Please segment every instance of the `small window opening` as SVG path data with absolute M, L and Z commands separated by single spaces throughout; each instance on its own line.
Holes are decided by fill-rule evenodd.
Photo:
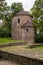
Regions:
M 2 56 L 0 56 L 0 59 L 2 59 Z
M 28 33 L 28 28 L 26 30 Z
M 18 23 L 20 23 L 20 19 L 18 19 Z

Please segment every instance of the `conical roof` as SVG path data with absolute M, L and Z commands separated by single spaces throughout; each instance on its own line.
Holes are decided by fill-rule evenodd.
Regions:
M 24 15 L 31 16 L 29 17 L 34 18 L 28 13 L 30 12 L 28 12 L 23 9 L 21 10 L 15 14 L 14 15 L 12 18 L 15 16 Z
M 28 15 L 29 13 L 23 10 L 21 10 L 17 13 L 15 14 L 17 15 Z

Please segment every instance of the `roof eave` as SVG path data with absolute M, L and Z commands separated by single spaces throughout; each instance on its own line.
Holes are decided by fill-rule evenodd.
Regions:
M 21 26 L 21 28 L 31 27 L 35 27 L 33 26 Z

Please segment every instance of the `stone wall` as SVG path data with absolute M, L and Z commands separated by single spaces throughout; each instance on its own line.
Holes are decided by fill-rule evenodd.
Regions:
M 12 39 L 21 40 L 22 40 L 22 32 L 21 27 L 24 23 L 28 22 L 26 21 L 31 19 L 30 18 L 30 17 L 25 15 L 23 16 L 19 15 L 21 16 L 14 16 L 12 19 Z M 20 19 L 20 23 L 18 23 L 18 19 Z M 32 21 L 30 21 L 30 22 L 31 22 Z
M 29 30 L 27 34 L 26 27 L 25 29 L 21 28 L 22 25 L 28 21 L 32 23 L 32 18 L 30 16 L 24 15 L 20 15 L 18 16 L 14 16 L 12 19 L 12 39 L 19 40 L 29 41 L 28 42 L 34 43 L 34 35 L 35 35 L 34 31 L 34 27 L 28 27 Z M 20 19 L 20 23 L 18 23 L 18 19 Z M 25 33 L 25 31 L 26 31 L 26 32 Z M 25 35 L 26 35 L 26 36 L 25 37 Z
M 30 43 L 34 43 L 34 38 L 35 40 L 34 36 L 35 38 L 34 33 L 34 28 L 33 27 L 26 27 L 25 29 L 21 29 L 24 31 L 22 31 L 23 35 L 22 36 L 23 40 L 29 42 Z M 28 32 L 27 33 L 27 28 L 28 28 Z
M 15 42 L 17 43 L 12 43 L 0 44 L 0 48 L 12 46 L 17 46 L 20 45 L 18 46 L 22 45 L 26 45 L 28 43 L 26 42 Z
M 43 65 L 43 60 L 36 59 L 32 58 L 29 58 L 27 57 L 14 54 L 2 51 L 0 51 L 0 58 L 1 58 L 15 62 L 20 64 L 21 65 Z

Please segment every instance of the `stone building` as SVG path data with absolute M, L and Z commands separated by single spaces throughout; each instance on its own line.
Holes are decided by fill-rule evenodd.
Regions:
M 28 42 L 32 42 L 33 44 L 34 40 L 34 27 L 32 23 L 32 17 L 28 14 L 29 13 L 23 10 L 22 10 L 20 11 L 14 15 L 14 17 L 12 19 L 12 39 L 17 40 L 22 40 Z

